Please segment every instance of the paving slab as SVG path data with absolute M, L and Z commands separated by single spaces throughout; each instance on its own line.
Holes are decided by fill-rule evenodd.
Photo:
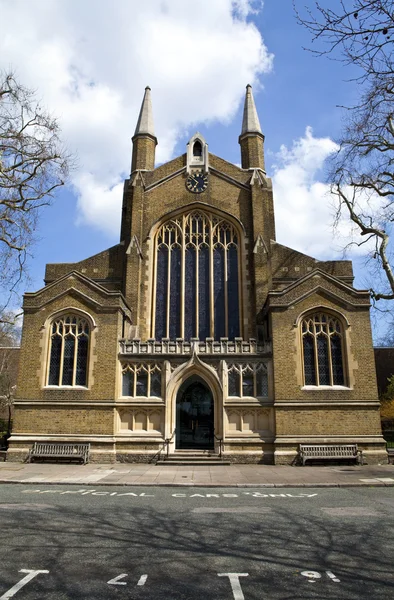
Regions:
M 117 485 L 180 486 L 189 485 L 205 487 L 207 486 L 246 487 L 310 487 L 324 486 L 341 487 L 370 486 L 379 487 L 394 487 L 394 465 L 367 465 L 354 467 L 344 466 L 309 466 L 303 467 L 291 466 L 246 465 L 214 466 L 210 465 L 182 466 L 164 466 L 119 463 L 114 465 L 102 464 L 75 465 L 56 463 L 39 463 L 25 464 L 0 462 L 0 483 L 21 483 L 31 485 L 50 485 L 57 484 L 80 485 Z

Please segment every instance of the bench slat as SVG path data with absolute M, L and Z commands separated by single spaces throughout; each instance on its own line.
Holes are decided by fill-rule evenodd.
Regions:
M 319 445 L 313 444 L 299 444 L 299 453 L 304 466 L 307 460 L 341 459 L 345 459 L 347 460 L 352 459 L 362 464 L 362 452 L 358 448 L 357 444 L 323 444 Z
M 82 460 L 85 465 L 89 459 L 90 444 L 78 443 L 74 444 L 68 443 L 61 443 L 35 442 L 29 453 L 28 460 L 30 463 L 33 458 L 66 458 L 71 459 L 76 458 Z

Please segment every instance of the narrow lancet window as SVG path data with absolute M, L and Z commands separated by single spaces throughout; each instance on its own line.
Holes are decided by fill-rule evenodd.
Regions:
M 343 358 L 343 333 L 340 321 L 336 318 L 330 315 L 322 313 L 316 313 L 303 319 L 301 326 L 303 355 L 304 379 L 304 385 L 322 386 L 345 385 L 345 380 Z
M 59 386 L 87 386 L 88 357 L 90 330 L 89 325 L 86 320 L 75 315 L 66 315 L 53 322 L 51 329 L 50 351 L 48 381 L 48 385 Z
M 202 145 L 200 141 L 198 140 L 194 143 L 193 148 L 193 156 L 196 157 L 202 157 Z

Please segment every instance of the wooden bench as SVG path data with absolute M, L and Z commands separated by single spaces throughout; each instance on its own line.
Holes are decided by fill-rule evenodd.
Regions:
M 39 442 L 35 442 L 29 452 L 28 459 L 29 464 L 35 458 L 41 459 L 50 458 L 54 459 L 79 460 L 85 464 L 89 461 L 90 443 L 61 443 Z
M 302 461 L 304 467 L 307 460 L 355 460 L 357 464 L 363 464 L 362 450 L 358 450 L 357 444 L 336 444 L 318 445 L 300 444 L 299 449 L 299 455 Z

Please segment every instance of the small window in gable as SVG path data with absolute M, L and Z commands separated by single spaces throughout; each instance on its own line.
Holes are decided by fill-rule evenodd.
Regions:
M 76 315 L 68 315 L 61 316 L 52 323 L 49 356 L 49 360 L 48 385 L 55 386 L 87 386 L 88 358 L 90 334 L 90 328 L 87 320 Z
M 198 140 L 197 139 L 193 146 L 193 157 L 202 157 L 202 145 L 200 141 Z
M 301 328 L 303 357 L 304 385 L 322 386 L 345 385 L 343 337 L 343 329 L 341 323 L 337 318 L 325 313 L 315 313 L 304 318 L 301 323 Z

